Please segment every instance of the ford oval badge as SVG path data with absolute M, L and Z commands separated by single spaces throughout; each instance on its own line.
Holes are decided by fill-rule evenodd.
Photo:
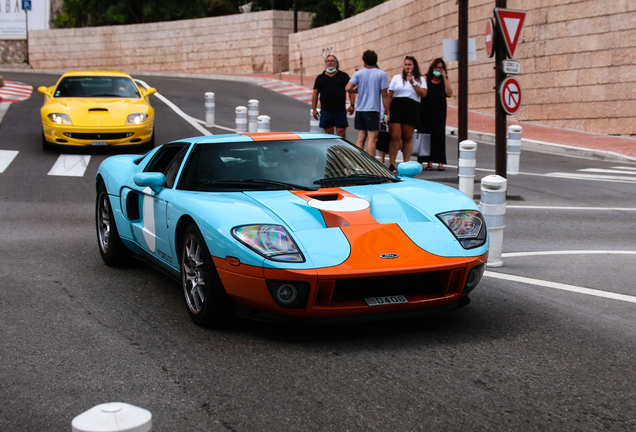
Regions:
M 394 259 L 399 257 L 399 255 L 394 253 L 388 253 L 380 255 L 380 258 L 385 259 Z

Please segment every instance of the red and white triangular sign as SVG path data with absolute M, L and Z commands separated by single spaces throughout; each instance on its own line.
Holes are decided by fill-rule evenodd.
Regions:
M 502 34 L 509 57 L 513 58 L 525 18 L 526 12 L 522 11 L 498 8 L 495 8 L 494 12 L 500 29 Z

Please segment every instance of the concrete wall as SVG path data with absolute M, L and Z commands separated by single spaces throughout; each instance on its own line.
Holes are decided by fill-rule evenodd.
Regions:
M 293 11 L 264 11 L 219 17 L 145 24 L 33 31 L 29 33 L 29 62 L 33 69 L 65 70 L 80 69 L 114 69 L 128 71 L 196 73 L 272 73 L 278 71 L 278 54 L 282 54 L 283 71 L 288 69 L 288 35 L 293 32 Z M 299 30 L 309 29 L 311 13 L 299 13 L 298 22 Z
M 613 135 L 636 135 L 636 12 L 636 0 L 539 0 L 535 1 L 507 0 L 507 9 L 525 10 L 527 15 L 514 58 L 521 63 L 521 74 L 517 76 L 522 86 L 523 101 L 520 111 L 510 119 Z M 399 72 L 405 55 L 415 55 L 424 71 L 434 58 L 443 55 L 442 39 L 454 39 L 458 37 L 457 27 L 458 17 L 456 0 L 392 0 L 340 23 L 289 35 L 290 70 L 297 73 L 301 54 L 305 73 L 313 76 L 323 70 L 323 54 L 331 49 L 338 58 L 342 69 L 352 74 L 356 65 L 362 67 L 361 54 L 366 48 L 378 52 L 380 66 L 391 77 Z M 493 16 L 494 0 L 470 0 L 469 5 L 469 37 L 476 39 L 477 60 L 469 64 L 469 109 L 494 115 L 495 95 L 494 58 L 487 58 L 484 46 L 485 21 Z M 450 76 L 456 92 L 457 88 L 457 62 L 449 62 Z M 457 106 L 457 96 L 448 101 Z

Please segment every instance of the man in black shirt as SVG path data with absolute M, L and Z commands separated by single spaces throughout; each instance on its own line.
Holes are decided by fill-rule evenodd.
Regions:
M 333 134 L 335 126 L 337 136 L 338 135 L 346 139 L 346 130 L 348 126 L 347 116 L 347 112 L 353 113 L 355 109 L 355 99 L 352 100 L 349 109 L 346 108 L 346 93 L 345 88 L 350 79 L 348 74 L 339 70 L 339 63 L 337 59 L 334 55 L 328 55 L 325 59 L 325 71 L 317 77 L 314 84 L 312 101 L 313 117 L 318 120 L 317 103 L 320 96 L 320 127 L 324 129 L 325 133 Z

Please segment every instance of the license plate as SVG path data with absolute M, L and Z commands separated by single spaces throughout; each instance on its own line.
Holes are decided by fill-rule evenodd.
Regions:
M 365 300 L 368 306 L 376 306 L 392 304 L 405 303 L 409 302 L 404 295 L 398 295 L 396 296 L 387 296 L 367 298 Z
M 107 146 L 108 144 L 108 142 L 106 141 L 92 141 L 91 144 L 93 146 Z

